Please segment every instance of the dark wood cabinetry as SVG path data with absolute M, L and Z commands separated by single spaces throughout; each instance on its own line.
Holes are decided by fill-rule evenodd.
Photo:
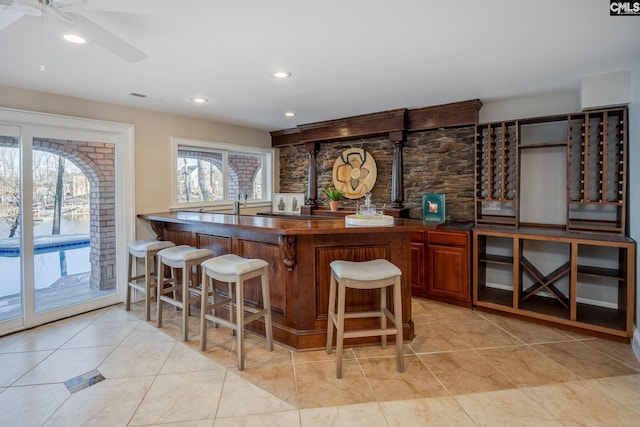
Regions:
M 411 285 L 412 295 L 415 296 L 426 298 L 427 290 L 427 271 L 426 267 L 427 255 L 427 245 L 425 236 L 426 232 L 421 231 L 411 233 Z
M 468 231 L 454 230 L 428 230 L 428 231 L 412 233 L 411 251 L 412 257 L 412 292 L 414 296 L 426 298 L 467 307 L 471 307 L 470 278 L 470 239 Z
M 477 308 L 508 313 L 612 338 L 627 339 L 632 336 L 635 293 L 635 242 L 627 236 L 626 206 L 627 198 L 627 108 L 614 108 L 561 115 L 476 125 L 475 197 L 476 225 L 474 232 L 474 303 Z

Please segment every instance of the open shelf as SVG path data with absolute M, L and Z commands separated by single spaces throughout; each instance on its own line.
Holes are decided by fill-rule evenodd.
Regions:
M 597 277 L 601 277 L 610 278 L 618 280 L 624 280 L 624 275 L 622 271 L 618 269 L 603 268 L 599 267 L 585 266 L 578 265 L 578 275 L 585 275 Z
M 561 229 L 527 228 L 510 229 L 483 226 L 474 228 L 474 305 L 486 308 L 580 329 L 588 333 L 611 337 L 615 339 L 630 338 L 633 333 L 635 294 L 635 241 L 625 236 L 568 232 Z
M 547 316 L 556 317 L 560 319 L 570 319 L 570 312 L 569 308 L 564 306 L 556 299 L 537 295 L 533 295 L 532 297 L 520 302 L 519 307 L 520 310 L 527 311 Z
M 626 331 L 626 320 L 625 315 L 621 310 L 581 303 L 577 303 L 577 314 L 576 321 L 582 323 L 590 325 L 594 325 L 614 330 L 622 331 Z
M 513 303 L 513 291 L 489 287 L 484 287 L 478 290 L 478 301 L 481 301 L 487 303 L 505 306 L 510 307 Z

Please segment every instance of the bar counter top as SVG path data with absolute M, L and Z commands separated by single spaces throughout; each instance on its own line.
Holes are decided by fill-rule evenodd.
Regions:
M 394 218 L 394 225 L 368 226 L 349 226 L 345 224 L 344 218 L 332 218 L 326 217 L 322 218 L 269 216 L 263 215 L 238 215 L 219 213 L 204 213 L 184 211 L 153 213 L 138 215 L 142 219 L 180 224 L 213 224 L 263 233 L 281 235 L 297 235 L 338 234 L 351 234 L 355 232 L 370 233 L 392 233 L 400 231 L 406 232 L 424 230 L 428 225 L 419 220 L 412 219 Z

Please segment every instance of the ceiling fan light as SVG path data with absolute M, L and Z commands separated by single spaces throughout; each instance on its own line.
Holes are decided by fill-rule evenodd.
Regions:
M 71 43 L 78 44 L 84 44 L 88 41 L 85 38 L 77 34 L 71 33 L 67 33 L 62 35 L 62 38 L 67 41 Z

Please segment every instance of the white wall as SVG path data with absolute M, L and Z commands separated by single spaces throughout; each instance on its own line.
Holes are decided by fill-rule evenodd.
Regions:
M 113 122 L 134 124 L 135 128 L 135 181 L 131 184 L 135 186 L 135 214 L 167 211 L 171 204 L 171 136 L 177 136 L 194 139 L 260 147 L 271 147 L 271 137 L 267 131 L 198 119 L 106 104 L 87 100 L 16 88 L 0 85 L 0 107 L 95 119 Z M 155 237 L 148 224 L 143 221 L 137 221 L 136 230 L 137 239 Z
M 484 104 L 479 113 L 479 122 L 484 123 L 534 117 L 567 114 L 581 111 L 580 92 L 578 90 L 569 92 L 562 92 L 544 95 L 491 101 L 492 100 L 482 100 Z

